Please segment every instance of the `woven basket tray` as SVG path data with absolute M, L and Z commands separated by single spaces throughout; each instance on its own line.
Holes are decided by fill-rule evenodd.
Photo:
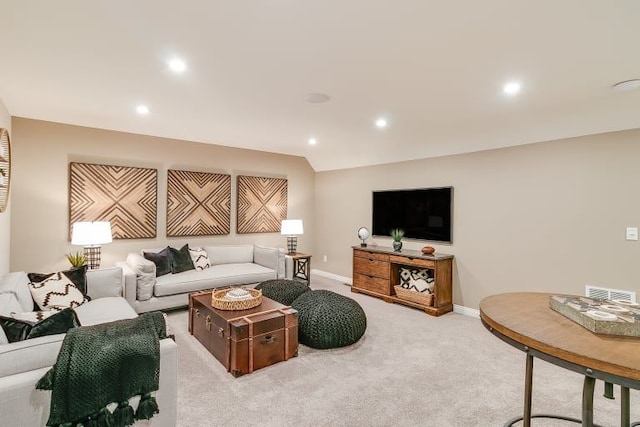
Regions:
M 400 286 L 396 285 L 394 287 L 397 297 L 401 299 L 417 303 L 426 306 L 432 306 L 433 300 L 433 294 L 425 292 L 418 292 L 405 289 Z
M 252 295 L 252 299 L 240 300 L 228 300 L 224 299 L 226 293 L 236 288 L 234 288 L 212 291 L 212 306 L 217 309 L 224 310 L 244 310 L 253 308 L 259 306 L 262 302 L 262 291 L 254 289 L 245 289 Z

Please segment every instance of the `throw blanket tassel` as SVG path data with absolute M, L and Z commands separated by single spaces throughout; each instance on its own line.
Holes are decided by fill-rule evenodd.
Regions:
M 134 410 L 130 405 L 128 401 L 122 401 L 119 405 L 114 411 L 113 413 L 117 426 L 129 426 L 134 423 L 135 419 L 134 418 Z
M 101 409 L 97 418 L 97 426 L 100 427 L 112 427 L 116 426 L 115 421 L 114 415 L 106 408 L 102 408 L 104 409 Z
M 149 393 L 145 393 L 141 398 L 139 405 L 136 412 L 135 417 L 137 420 L 148 419 L 152 418 L 154 414 L 159 413 L 159 410 L 156 399 Z

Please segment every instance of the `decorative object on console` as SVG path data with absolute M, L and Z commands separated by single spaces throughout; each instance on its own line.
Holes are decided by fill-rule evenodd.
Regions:
M 288 184 L 287 179 L 271 178 L 248 176 L 237 176 L 237 234 L 280 232 L 280 221 L 286 218 L 287 210 L 287 198 Z
M 403 239 L 405 232 L 401 229 L 397 228 L 391 230 L 390 234 L 393 240 L 393 247 L 394 251 L 399 252 L 401 251 L 402 247 L 402 237 Z
M 288 220 L 284 219 L 286 220 L 282 220 L 281 230 L 281 234 L 287 236 L 287 240 L 288 254 L 292 255 L 296 253 L 297 247 L 297 235 L 303 235 L 303 223 L 301 219 L 294 219 Z
M 69 212 L 70 227 L 74 222 L 94 220 L 111 221 L 113 239 L 156 238 L 157 206 L 157 170 L 153 169 L 80 163 L 70 162 Z
M 169 169 L 167 180 L 167 237 L 218 235 L 225 235 L 230 233 L 231 200 L 231 175 L 211 173 L 183 171 Z
M 0 213 L 5 211 L 8 202 L 10 186 L 11 170 L 11 159 L 10 142 L 8 130 L 0 127 Z
M 436 249 L 431 246 L 426 246 L 421 249 L 421 252 L 426 255 L 430 255 L 434 253 Z
M 357 233 L 360 240 L 362 241 L 360 246 L 362 247 L 366 247 L 368 245 L 364 242 L 369 236 L 370 238 L 370 233 L 368 229 L 366 227 L 362 227 L 360 228 L 359 228 Z
M 99 269 L 101 258 L 101 245 L 113 242 L 112 239 L 111 225 L 109 221 L 84 221 L 74 223 L 72 229 L 72 244 L 83 246 L 86 260 L 90 269 Z

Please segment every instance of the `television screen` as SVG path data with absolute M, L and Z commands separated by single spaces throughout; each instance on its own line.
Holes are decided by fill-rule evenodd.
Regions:
M 372 228 L 372 235 L 389 236 L 391 229 L 399 228 L 405 231 L 405 237 L 415 239 L 444 242 L 452 242 L 452 209 L 453 187 L 380 191 L 373 191 Z

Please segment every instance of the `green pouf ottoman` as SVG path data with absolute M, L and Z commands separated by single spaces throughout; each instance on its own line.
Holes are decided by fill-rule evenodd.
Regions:
M 349 346 L 355 343 L 364 335 L 366 328 L 366 316 L 360 305 L 352 299 L 328 290 L 315 290 L 304 293 L 291 304 L 298 312 L 298 338 L 300 343 L 318 349 L 325 349 Z
M 262 294 L 266 297 L 285 305 L 290 306 L 293 302 L 296 299 L 301 295 L 310 290 L 307 285 L 298 281 L 285 279 L 274 279 L 261 282 L 254 288 L 257 289 L 262 290 Z

